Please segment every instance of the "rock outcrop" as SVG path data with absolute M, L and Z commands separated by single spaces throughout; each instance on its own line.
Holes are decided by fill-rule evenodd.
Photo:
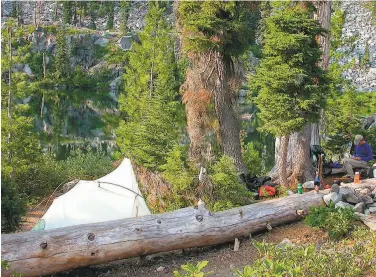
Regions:
M 375 21 L 370 10 L 365 6 L 367 2 L 365 1 L 343 1 L 341 4 L 341 8 L 345 14 L 345 20 L 342 32 L 342 40 L 345 44 L 343 46 L 337 49 L 338 52 L 345 53 L 344 57 L 339 61 L 342 65 L 354 63 L 355 64 L 343 72 L 343 78 L 351 81 L 359 91 L 367 92 L 376 91 L 376 30 Z M 367 44 L 368 44 L 369 54 L 369 64 L 365 65 L 360 64 L 365 53 Z

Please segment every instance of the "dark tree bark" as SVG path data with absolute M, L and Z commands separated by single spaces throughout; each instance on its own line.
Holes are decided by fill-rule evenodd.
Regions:
M 209 136 L 211 132 L 215 133 L 223 151 L 223 153 L 233 159 L 236 169 L 241 173 L 248 173 L 247 169 L 243 163 L 240 140 L 240 131 L 238 118 L 235 112 L 236 98 L 236 91 L 239 87 L 241 83 L 241 73 L 238 69 L 239 67 L 231 61 L 226 62 L 221 53 L 214 51 L 195 55 L 190 55 L 191 65 L 186 74 L 186 80 L 182 87 L 184 93 L 183 100 L 186 106 L 187 122 L 187 128 L 191 141 L 189 154 L 192 161 L 203 166 L 212 159 L 213 138 Z M 214 100 L 214 109 L 215 115 L 210 109 L 210 103 Z
M 215 52 L 214 57 L 217 68 L 214 68 L 214 73 L 211 75 L 218 75 L 213 79 L 214 83 L 212 84 L 214 95 L 214 101 L 216 114 L 219 122 L 219 127 L 221 144 L 225 155 L 233 159 L 236 169 L 241 173 L 248 173 L 248 171 L 244 164 L 242 156 L 240 140 L 240 131 L 238 118 L 235 112 L 234 108 L 236 104 L 235 90 L 240 84 L 240 76 L 236 76 L 235 67 L 232 63 L 226 65 L 223 56 Z
M 45 95 L 43 91 L 42 97 L 40 113 L 41 118 L 43 119 L 43 113 L 45 101 Z M 46 59 L 44 51 L 43 53 L 43 79 L 47 78 L 46 77 Z
M 37 26 L 37 2 L 35 2 L 34 5 L 34 25 L 36 29 Z
M 323 52 L 321 61 L 320 65 L 324 70 L 328 70 L 330 57 L 330 30 L 331 8 L 331 1 L 314 1 L 313 3 L 316 8 L 315 18 L 319 21 L 322 27 L 328 31 L 327 33 L 324 33 L 317 38 Z M 320 135 L 323 128 L 323 123 L 320 118 L 319 123 L 312 124 L 311 131 L 311 145 L 320 145 L 321 137 Z M 322 111 L 321 116 L 322 118 Z
M 12 95 L 11 88 L 12 82 L 11 78 L 12 74 L 12 41 L 11 43 L 12 36 L 12 32 L 11 27 L 8 27 L 8 39 L 9 57 L 9 72 L 8 87 L 9 85 L 8 94 L 8 99 L 7 114 L 8 118 L 11 118 L 11 109 Z

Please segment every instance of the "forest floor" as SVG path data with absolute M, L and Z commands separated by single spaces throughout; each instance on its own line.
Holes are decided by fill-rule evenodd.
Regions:
M 180 269 L 180 266 L 189 262 L 195 264 L 200 261 L 206 260 L 209 262 L 204 272 L 214 271 L 210 276 L 217 277 L 227 277 L 234 276 L 233 268 L 243 269 L 244 266 L 250 264 L 259 257 L 257 249 L 253 246 L 251 238 L 244 238 L 240 243 L 240 247 L 238 251 L 233 251 L 234 243 L 227 243 L 215 246 L 198 248 L 187 249 L 183 251 L 174 251 L 166 253 L 146 256 L 143 260 L 136 258 L 126 259 L 100 265 L 87 267 L 60 273 L 53 276 L 58 277 L 121 277 L 125 276 L 134 277 L 162 276 L 167 277 L 173 276 L 173 271 Z M 279 243 L 285 238 L 289 239 L 292 243 L 299 244 L 314 243 L 319 245 L 328 240 L 328 235 L 324 232 L 307 226 L 300 222 L 273 228 L 270 232 L 255 235 L 252 239 L 274 243 Z

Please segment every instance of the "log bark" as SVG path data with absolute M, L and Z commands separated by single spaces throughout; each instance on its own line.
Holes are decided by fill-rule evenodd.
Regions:
M 268 225 L 275 226 L 301 219 L 296 210 L 307 210 L 309 207 L 323 205 L 322 193 L 311 192 L 301 195 L 296 194 L 283 198 L 275 199 L 212 214 L 202 210 L 191 207 L 167 213 L 113 221 L 74 226 L 51 230 L 2 235 L 2 260 L 7 260 L 10 264 L 9 270 L 2 270 L 2 276 L 10 276 L 12 272 L 22 273 L 26 276 L 36 276 L 50 274 L 74 268 L 102 263 L 137 256 L 193 247 L 213 245 L 231 241 L 236 238 L 265 230 Z

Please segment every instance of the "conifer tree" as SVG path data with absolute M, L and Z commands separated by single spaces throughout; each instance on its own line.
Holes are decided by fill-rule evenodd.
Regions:
M 224 154 L 232 158 L 238 171 L 245 174 L 247 170 L 242 159 L 237 116 L 234 109 L 236 105 L 236 93 L 241 84 L 241 68 L 237 59 L 247 48 L 254 39 L 255 31 L 255 21 L 258 4 L 254 2 L 222 2 L 218 1 L 188 2 L 183 1 L 179 3 L 177 18 L 180 27 L 183 45 L 191 64 L 187 71 L 186 80 L 182 88 L 184 92 L 184 101 L 186 108 L 188 131 L 191 140 L 190 151 L 190 158 L 197 164 L 206 164 L 211 155 L 212 146 L 207 143 L 211 132 L 216 133 Z M 211 103 L 214 103 L 214 112 L 211 111 Z
M 111 1 L 109 2 L 108 3 L 108 7 L 107 5 L 108 11 L 108 18 L 106 26 L 106 29 L 109 30 L 113 29 L 114 25 L 114 3 L 115 2 Z
M 30 106 L 18 100 L 30 95 L 28 90 L 29 80 L 27 74 L 20 72 L 12 72 L 11 68 L 15 63 L 24 64 L 30 56 L 31 48 L 23 38 L 25 35 L 22 28 L 17 28 L 12 20 L 7 21 L 7 27 L 2 33 L 2 38 L 4 43 L 1 61 L 1 73 L 2 77 L 1 82 L 1 153 L 1 203 L 2 231 L 15 231 L 19 224 L 22 216 L 25 211 L 25 202 L 20 193 L 25 190 L 24 183 L 15 181 L 31 169 L 40 154 L 36 135 L 33 129 L 33 118 L 29 117 Z
M 128 16 L 129 18 L 130 1 L 120 1 L 119 6 L 120 4 L 120 17 L 119 15 L 120 21 L 120 31 L 124 36 L 128 31 L 127 26 Z
M 370 53 L 369 46 L 368 42 L 366 42 L 364 56 L 363 54 L 362 62 L 362 66 L 366 66 L 365 67 L 369 66 L 370 62 Z
M 260 110 L 260 116 L 263 121 L 263 130 L 278 137 L 283 137 L 281 148 L 281 164 L 277 165 L 281 184 L 287 184 L 287 149 L 290 135 L 294 132 L 301 131 L 306 123 L 318 121 L 320 109 L 325 105 L 325 93 L 327 89 L 327 78 L 325 73 L 318 64 L 322 52 L 315 38 L 323 32 L 318 22 L 311 18 L 312 7 L 310 3 L 301 4 L 281 3 L 273 2 L 274 9 L 269 17 L 265 19 L 264 43 L 263 58 L 255 75 L 251 80 L 258 92 L 256 101 Z
M 72 19 L 73 13 L 73 8 L 72 1 L 63 1 L 62 6 L 63 4 L 63 23 L 66 24 L 70 24 Z
M 89 27 L 91 29 L 96 29 L 96 24 L 95 22 L 98 14 L 99 6 L 97 2 L 95 1 L 89 1 L 88 4 L 88 10 L 90 18 L 90 22 Z
M 57 37 L 57 46 L 55 61 L 55 72 L 56 78 L 60 81 L 68 77 L 70 68 L 69 70 L 70 65 L 69 56 L 67 45 L 67 42 L 66 31 L 64 27 L 58 30 Z
M 134 43 L 129 54 L 129 62 L 125 69 L 125 93 L 121 95 L 119 100 L 120 110 L 125 116 L 117 130 L 117 142 L 122 152 L 128 157 L 132 158 L 135 162 L 148 168 L 155 169 L 160 165 L 164 164 L 166 155 L 178 138 L 179 130 L 179 102 L 175 99 L 178 95 L 178 87 L 176 76 L 176 67 L 174 55 L 174 38 L 171 27 L 167 22 L 163 10 L 155 4 L 150 7 L 146 19 L 146 24 L 144 28 L 139 34 L 140 43 Z

